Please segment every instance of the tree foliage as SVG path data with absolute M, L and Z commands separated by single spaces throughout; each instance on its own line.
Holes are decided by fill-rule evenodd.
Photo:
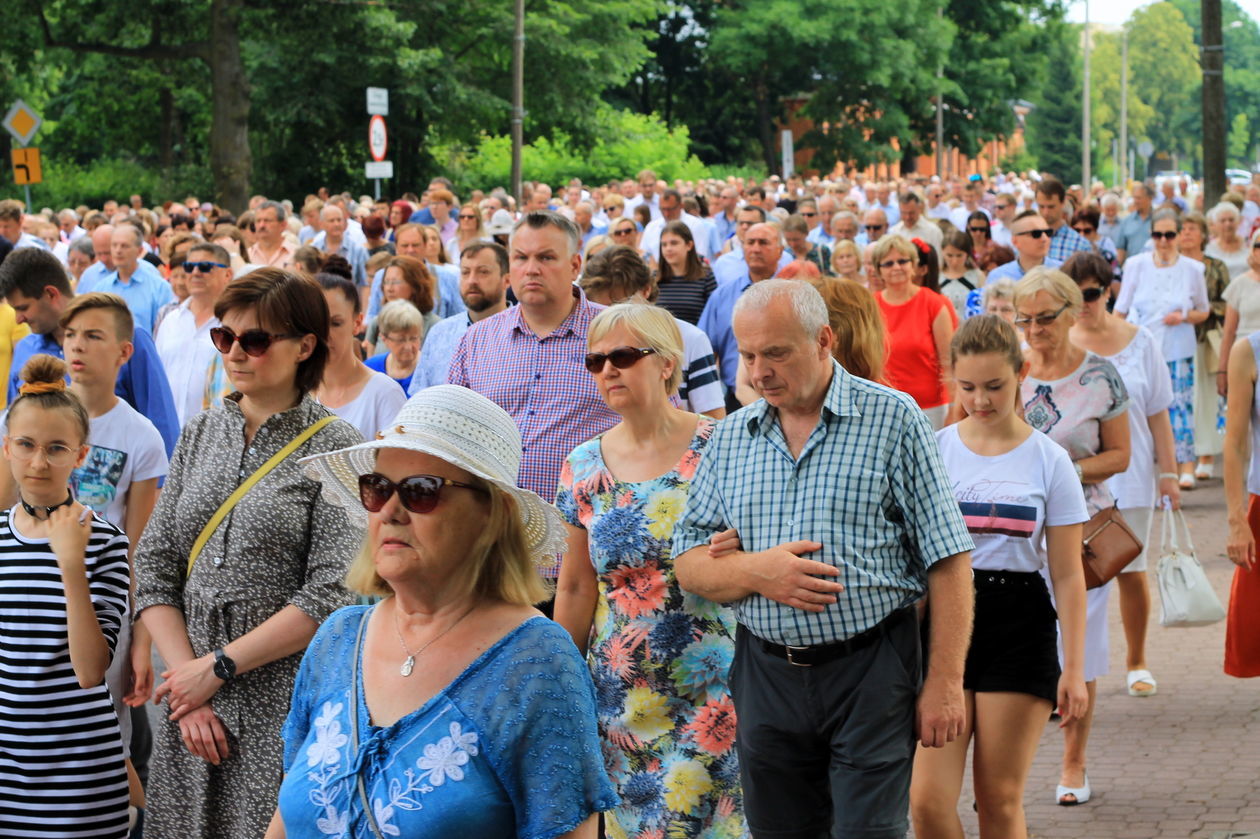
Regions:
M 1080 26 L 1056 25 L 1048 29 L 1045 40 L 1049 70 L 1046 74 L 1040 94 L 1032 99 L 1035 107 L 1027 119 L 1027 135 L 1030 152 L 1035 156 L 1042 171 L 1056 176 L 1065 183 L 1078 182 L 1081 176 L 1081 127 L 1083 115 L 1081 105 L 1081 65 L 1079 53 Z

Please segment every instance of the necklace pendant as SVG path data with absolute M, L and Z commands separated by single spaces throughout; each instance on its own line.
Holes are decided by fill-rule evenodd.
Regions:
M 404 677 L 409 677 L 412 673 L 414 668 L 415 658 L 413 655 L 408 655 L 400 669 L 400 675 Z

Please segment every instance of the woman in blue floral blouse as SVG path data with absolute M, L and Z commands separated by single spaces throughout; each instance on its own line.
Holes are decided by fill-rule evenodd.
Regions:
M 735 749 L 735 712 L 725 681 L 733 653 L 734 620 L 728 609 L 679 589 L 671 562 L 672 532 L 686 501 L 690 482 L 714 425 L 709 419 L 674 408 L 669 401 L 681 378 L 682 341 L 674 320 L 663 308 L 631 303 L 610 307 L 590 324 L 587 363 L 608 406 L 624 418 L 620 424 L 575 449 L 564 464 L 556 503 L 569 524 L 568 548 L 558 582 L 555 615 L 587 656 L 596 687 L 597 716 L 608 771 L 623 801 L 605 816 L 609 839 L 747 836 Z

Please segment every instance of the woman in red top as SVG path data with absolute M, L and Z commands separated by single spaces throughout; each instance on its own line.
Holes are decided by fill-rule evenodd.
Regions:
M 945 297 L 914 282 L 918 270 L 919 256 L 916 246 L 902 236 L 889 235 L 880 240 L 873 251 L 872 262 L 885 287 L 876 296 L 887 327 L 889 351 L 885 375 L 892 386 L 912 396 L 937 430 L 943 425 L 950 398 L 945 382 L 949 377 L 949 347 L 956 325 L 953 307 Z

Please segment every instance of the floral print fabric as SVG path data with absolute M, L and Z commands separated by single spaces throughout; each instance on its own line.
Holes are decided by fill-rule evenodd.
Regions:
M 735 621 L 730 609 L 681 590 L 674 577 L 671 555 L 672 531 L 685 506 L 691 479 L 715 423 L 702 417 L 687 452 L 671 472 L 650 481 L 624 482 L 612 475 L 602 459 L 600 436 L 576 448 L 564 463 L 556 504 L 572 525 L 586 530 L 599 589 L 588 661 L 596 687 L 597 717 L 609 774 L 622 799 L 621 806 L 605 815 L 608 839 L 662 839 L 747 837 L 735 747 L 735 711 L 725 680 L 733 657 Z

